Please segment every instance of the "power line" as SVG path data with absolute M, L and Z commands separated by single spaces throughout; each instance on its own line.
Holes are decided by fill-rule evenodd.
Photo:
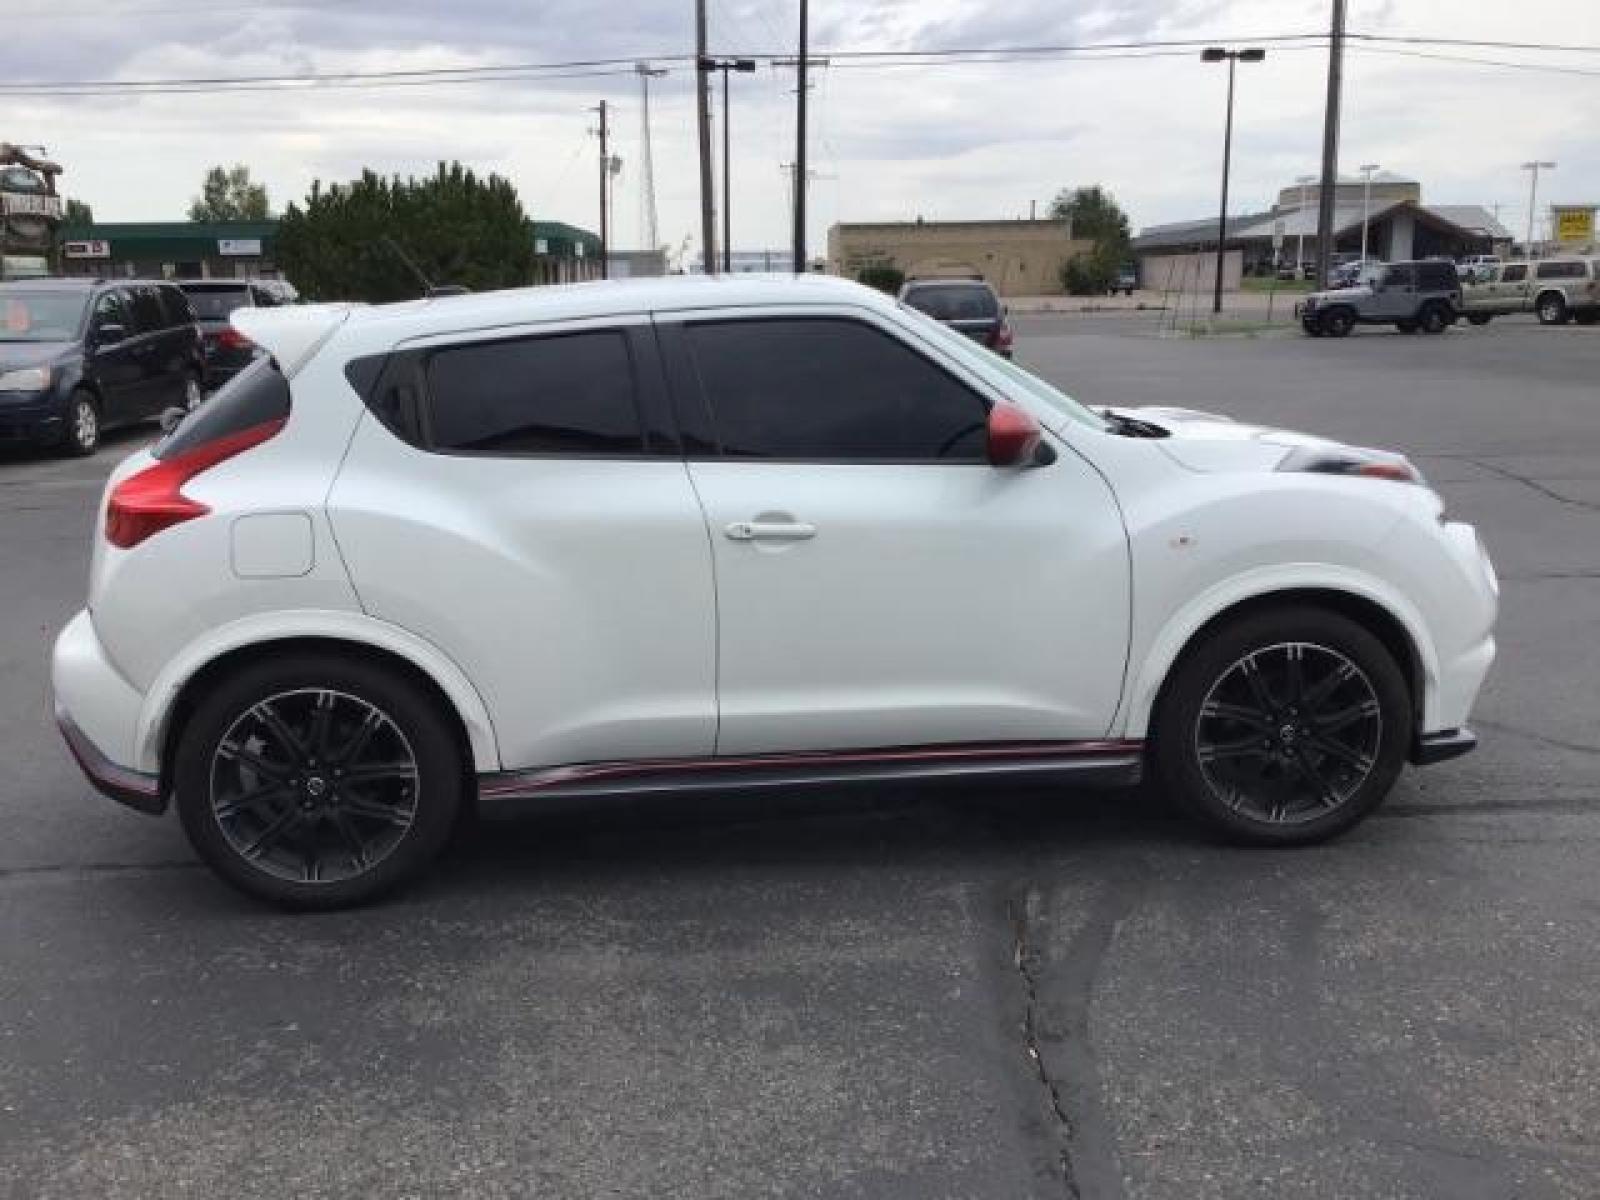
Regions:
M 1481 40 L 1447 37 L 1385 35 L 1351 33 L 1346 35 L 1351 40 L 1419 45 L 1454 46 L 1466 48 L 1509 49 L 1584 53 L 1600 53 L 1600 45 L 1587 45 L 1552 43 Z
M 1440 62 L 1491 67 L 1516 70 L 1600 78 L 1600 69 L 1589 69 L 1545 63 L 1531 63 L 1457 55 L 1363 45 L 1349 47 L 1363 54 L 1396 56 Z
M 21 98 L 47 97 L 86 98 L 113 96 L 129 97 L 272 92 L 282 94 L 312 94 L 328 90 L 386 90 L 395 88 L 457 86 L 472 84 L 510 82 L 537 82 L 632 75 L 632 70 L 601 70 L 461 78 L 321 80 L 314 79 L 298 84 L 248 84 L 241 86 L 200 85 L 152 86 L 129 91 L 119 89 L 93 88 L 67 90 L 45 87 L 30 91 L 6 90 L 0 84 L 0 95 Z

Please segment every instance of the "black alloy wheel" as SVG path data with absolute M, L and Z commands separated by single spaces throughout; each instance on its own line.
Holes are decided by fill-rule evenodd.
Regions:
M 1401 769 L 1411 736 L 1409 689 L 1391 656 L 1369 632 L 1340 615 L 1310 608 L 1259 614 L 1222 630 L 1181 663 L 1157 710 L 1154 732 L 1156 762 L 1161 778 L 1189 811 L 1229 837 L 1266 844 L 1293 844 L 1321 840 L 1353 825 L 1383 800 Z
M 230 883 L 255 896 L 287 907 L 325 910 L 363 902 L 414 876 L 436 856 L 453 828 L 461 800 L 463 767 L 460 746 L 433 700 L 408 679 L 369 663 L 288 658 L 255 664 L 202 700 L 181 736 L 175 774 L 177 804 L 187 833 L 201 856 Z
M 1454 321 L 1453 313 L 1444 305 L 1439 303 L 1434 303 L 1426 306 L 1420 315 L 1421 330 L 1428 334 L 1439 334 L 1444 332 Z

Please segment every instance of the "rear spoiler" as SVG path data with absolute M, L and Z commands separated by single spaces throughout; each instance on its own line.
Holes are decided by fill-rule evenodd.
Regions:
M 358 305 L 349 303 L 269 307 L 242 307 L 234 310 L 229 317 L 230 325 L 272 355 L 286 378 L 292 378 L 313 356 Z

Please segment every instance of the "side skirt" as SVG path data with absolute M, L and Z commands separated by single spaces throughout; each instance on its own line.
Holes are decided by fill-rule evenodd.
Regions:
M 994 778 L 1055 781 L 1067 786 L 1122 787 L 1140 782 L 1144 743 L 1127 739 L 1065 742 L 987 743 L 748 756 L 601 762 L 479 775 L 479 798 L 483 801 L 797 787 L 889 781 L 904 782 Z

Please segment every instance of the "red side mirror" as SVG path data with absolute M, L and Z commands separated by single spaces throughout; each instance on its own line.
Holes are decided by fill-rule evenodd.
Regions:
M 1008 403 L 997 403 L 990 409 L 987 425 L 987 457 L 991 466 L 1000 467 L 1023 465 L 1032 460 L 1039 446 L 1042 435 L 1040 427 L 1034 418 L 1022 408 Z

